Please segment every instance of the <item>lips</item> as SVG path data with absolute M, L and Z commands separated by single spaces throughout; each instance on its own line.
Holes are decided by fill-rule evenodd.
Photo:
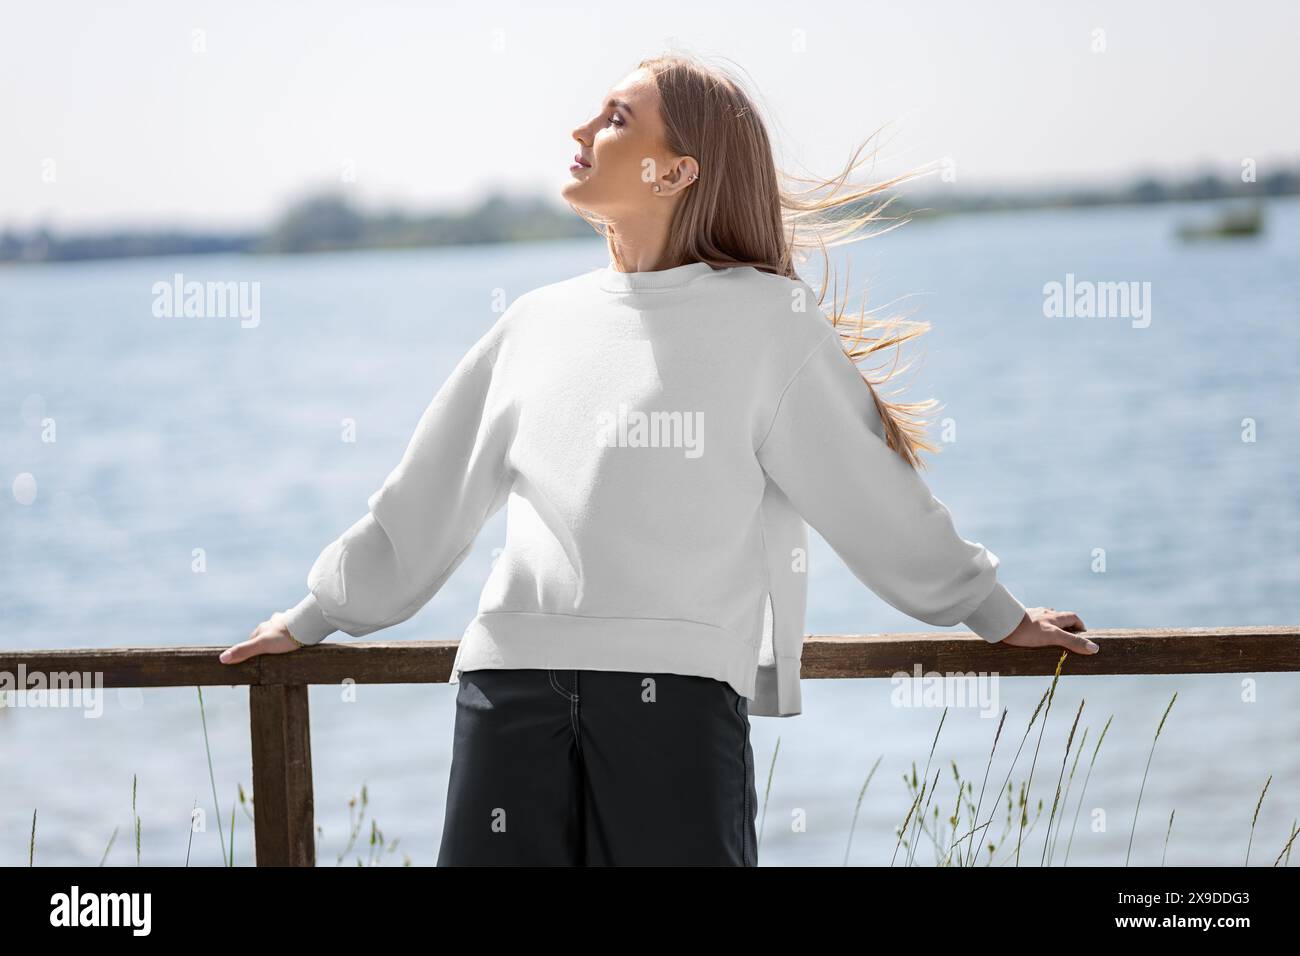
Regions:
M 580 154 L 575 154 L 573 158 L 576 164 L 583 166 L 585 168 L 591 168 L 591 164 L 583 159 Z

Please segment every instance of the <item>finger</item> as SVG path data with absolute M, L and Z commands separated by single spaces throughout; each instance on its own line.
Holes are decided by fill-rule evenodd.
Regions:
M 1086 630 L 1080 618 L 1072 612 L 1058 612 L 1053 620 L 1053 624 L 1066 630 Z
M 1090 655 L 1098 652 L 1099 646 L 1088 638 L 1076 635 L 1062 629 L 1056 628 L 1058 635 L 1056 643 L 1076 653 Z
M 256 646 L 256 640 L 248 640 L 228 648 L 219 655 L 219 659 L 222 663 L 231 664 L 241 663 L 254 655 L 254 650 Z

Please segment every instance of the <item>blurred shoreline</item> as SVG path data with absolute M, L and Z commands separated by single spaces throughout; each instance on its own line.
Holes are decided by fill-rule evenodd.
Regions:
M 341 250 L 422 248 L 584 237 L 593 235 L 591 227 L 568 206 L 538 197 L 512 197 L 495 192 L 467 211 L 418 213 L 399 210 L 365 211 L 349 200 L 343 191 L 322 191 L 292 204 L 265 230 L 242 232 L 127 229 L 111 231 L 58 233 L 47 226 L 23 231 L 7 228 L 0 232 L 0 264 L 43 263 L 160 256 L 234 253 L 276 255 Z M 1250 181 L 1209 172 L 1179 180 L 1142 176 L 1124 185 L 974 193 L 935 191 L 915 198 L 895 193 L 886 211 L 889 218 L 927 219 L 939 216 L 1035 209 L 1074 208 L 1216 200 L 1253 200 L 1300 195 L 1299 163 Z M 876 197 L 843 214 L 864 210 L 882 201 Z

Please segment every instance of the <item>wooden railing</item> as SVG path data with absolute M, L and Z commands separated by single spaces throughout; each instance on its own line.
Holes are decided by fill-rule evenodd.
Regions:
M 315 858 L 308 687 L 313 684 L 362 683 L 446 683 L 458 645 L 456 641 L 359 642 L 343 639 L 280 655 L 262 655 L 238 665 L 221 664 L 217 656 L 226 646 L 0 651 L 0 672 L 52 675 L 62 673 L 96 674 L 103 688 L 249 685 L 256 865 L 314 866 Z M 1300 626 L 1260 626 L 1180 629 L 1101 629 L 1086 632 L 1102 648 L 1097 655 L 1069 655 L 1062 675 L 1079 676 L 1300 671 Z M 1061 648 L 1028 649 L 991 645 L 971 634 L 949 632 L 807 637 L 801 674 L 805 679 L 889 677 L 921 667 L 924 672 L 997 674 L 1006 677 L 1053 675 Z

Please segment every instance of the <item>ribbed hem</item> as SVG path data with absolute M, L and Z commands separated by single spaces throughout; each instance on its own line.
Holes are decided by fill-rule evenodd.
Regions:
M 801 695 L 801 658 L 777 655 L 772 664 L 759 665 L 756 675 L 756 692 L 748 707 L 748 716 L 787 717 L 797 716 L 802 712 Z
M 995 644 L 1011 634 L 1022 621 L 1026 613 L 1026 608 L 999 582 L 995 586 L 991 594 L 962 622 L 985 641 Z
M 753 700 L 760 647 L 726 629 L 702 623 L 675 619 L 611 618 L 540 612 L 503 612 L 478 613 L 463 635 L 447 683 L 458 683 L 461 671 L 510 668 L 537 669 L 582 669 L 676 674 L 707 677 L 728 683 L 737 693 Z
M 285 612 L 286 624 L 291 636 L 300 643 L 307 645 L 317 644 L 330 634 L 339 629 L 327 622 L 313 594 L 310 593 L 291 610 Z
M 715 271 L 712 266 L 704 262 L 696 262 L 663 270 L 639 272 L 622 272 L 609 265 L 597 273 L 600 287 L 606 291 L 621 292 L 658 291 L 678 288 Z

